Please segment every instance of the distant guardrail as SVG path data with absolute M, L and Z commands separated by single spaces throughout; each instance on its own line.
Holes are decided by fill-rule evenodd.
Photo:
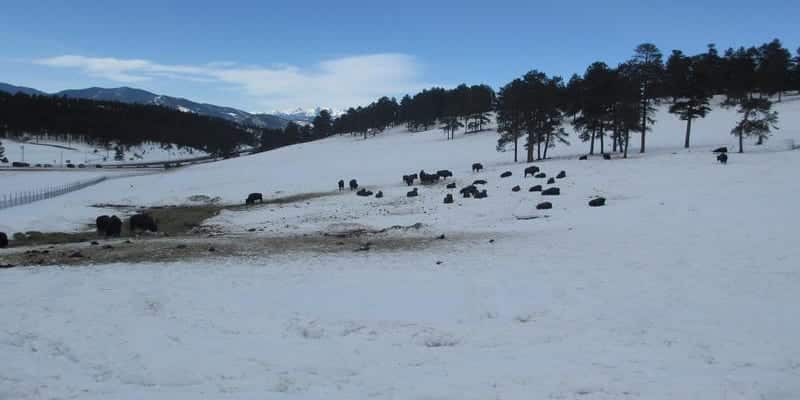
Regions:
M 25 191 L 2 195 L 0 198 L 0 209 L 3 209 L 26 204 L 55 197 L 82 189 L 102 182 L 109 178 L 105 176 L 101 177 L 85 180 L 64 184 L 45 187 L 40 189 Z

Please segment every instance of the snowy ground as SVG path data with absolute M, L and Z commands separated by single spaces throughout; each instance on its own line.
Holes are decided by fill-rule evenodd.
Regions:
M 75 142 L 41 141 L 20 142 L 12 139 L 0 138 L 5 150 L 5 155 L 10 161 L 6 166 L 15 161 L 24 161 L 34 165 L 38 163 L 52 165 L 58 167 L 68 163 L 79 164 L 92 164 L 96 163 L 111 164 L 116 163 L 114 150 L 108 150 L 83 143 Z M 186 158 L 201 157 L 208 154 L 199 150 L 179 149 L 174 147 L 170 149 L 164 149 L 155 144 L 147 144 L 139 146 L 133 146 L 125 152 L 125 159 L 121 162 L 160 161 Z
M 74 397 L 89 399 L 121 398 L 452 399 L 792 399 L 800 397 L 800 322 L 796 319 L 800 277 L 794 231 L 800 220 L 795 209 L 800 151 L 786 151 L 785 139 L 799 139 L 800 101 L 780 104 L 782 125 L 767 145 L 732 155 L 727 167 L 715 163 L 710 146 L 733 145 L 731 112 L 717 110 L 695 125 L 694 150 L 681 150 L 683 123 L 660 113 L 647 155 L 625 160 L 575 160 L 587 147 L 582 144 L 555 150 L 556 159 L 538 163 L 549 176 L 565 169 L 561 196 L 548 198 L 526 190 L 543 179 L 522 178 L 523 164 L 511 164 L 511 154 L 494 152 L 495 133 L 488 132 L 446 141 L 440 132 L 409 134 L 396 131 L 364 141 L 344 136 L 152 176 L 119 179 L 51 200 L 0 211 L 0 226 L 79 226 L 98 213 L 87 205 L 100 202 L 143 205 L 186 203 L 189 195 L 221 196 L 224 202 L 241 202 L 248 192 L 263 191 L 268 197 L 335 190 L 336 180 L 353 178 L 386 194 L 383 199 L 361 198 L 349 193 L 223 213 L 208 222 L 233 235 L 297 235 L 422 223 L 422 235 L 447 237 L 418 252 L 377 246 L 359 253 L 348 247 L 328 253 L 255 247 L 247 257 L 213 257 L 170 263 L 16 268 L 0 271 L 0 360 L 0 399 Z M 421 187 L 419 199 L 407 199 L 400 175 L 420 170 L 452 169 L 460 187 L 476 178 L 487 178 L 488 199 L 456 199 L 456 205 L 442 205 L 445 186 Z M 609 199 L 606 208 L 588 208 L 587 201 L 598 194 Z M 468 169 L 474 161 L 483 161 L 487 171 L 473 175 Z M 554 208 L 545 212 L 533 208 L 541 200 L 553 201 Z M 507 169 L 515 175 L 502 181 L 498 175 Z M 71 213 L 51 222 L 65 206 Z

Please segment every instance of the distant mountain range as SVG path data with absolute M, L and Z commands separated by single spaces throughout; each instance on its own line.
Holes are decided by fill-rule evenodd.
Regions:
M 313 109 L 306 109 L 298 108 L 294 110 L 288 111 L 275 111 L 270 114 L 281 117 L 292 121 L 305 122 L 312 122 L 315 117 L 324 109 L 320 107 L 317 107 Z M 335 117 L 341 115 L 342 113 L 336 110 L 328 109 L 329 112 Z
M 103 101 L 114 101 L 126 103 L 146 104 L 162 106 L 186 112 L 229 120 L 241 125 L 265 128 L 284 128 L 290 121 L 307 122 L 312 120 L 316 113 L 312 116 L 304 114 L 289 114 L 275 115 L 263 113 L 254 114 L 233 108 L 204 103 L 198 103 L 185 99 L 155 94 L 144 90 L 129 87 L 107 88 L 94 87 L 90 88 L 73 90 L 65 90 L 50 94 L 31 88 L 16 86 L 0 82 L 0 91 L 13 94 L 20 93 L 31 95 L 49 95 Z

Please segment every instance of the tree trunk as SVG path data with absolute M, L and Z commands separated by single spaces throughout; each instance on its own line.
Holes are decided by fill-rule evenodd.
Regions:
M 743 153 L 743 134 L 741 131 L 738 136 L 739 136 L 739 153 Z
M 544 152 L 543 157 L 546 161 L 547 157 L 547 153 L 549 146 L 551 135 L 549 132 L 546 136 Z
M 534 161 L 533 156 L 534 148 L 533 139 L 534 135 L 533 132 L 529 131 L 528 134 L 527 158 L 527 160 L 528 164 L 529 163 Z
M 641 130 L 642 128 L 641 137 L 641 144 L 640 153 L 644 153 L 646 148 L 645 143 L 646 145 L 646 129 L 647 115 L 648 107 L 649 103 L 647 98 L 642 98 L 642 119 Z
M 615 121 L 613 127 L 612 140 L 613 138 L 612 152 L 616 153 L 617 151 L 619 138 L 618 125 L 617 121 Z
M 590 155 L 593 155 L 594 153 L 595 134 L 595 129 L 597 129 L 593 127 L 592 129 L 591 136 L 590 151 Z
M 517 130 L 514 135 L 514 162 L 516 163 L 518 160 L 518 143 L 519 133 Z
M 687 123 L 685 136 L 685 140 L 684 147 L 688 149 L 690 146 L 690 136 L 692 119 L 692 115 L 690 114 L 689 114 L 687 119 Z
M 600 154 L 604 154 L 604 138 L 603 123 L 601 122 L 599 129 L 600 149 Z
M 630 133 L 629 129 L 626 128 L 625 133 L 624 153 L 624 158 L 627 158 L 628 154 L 628 149 L 629 143 Z
M 756 144 L 757 145 L 762 145 L 763 143 L 764 136 L 760 135 L 758 136 L 758 140 Z

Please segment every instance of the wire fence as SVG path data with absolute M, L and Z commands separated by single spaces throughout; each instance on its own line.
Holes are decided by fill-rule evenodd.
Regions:
M 79 190 L 99 183 L 104 181 L 109 178 L 101 175 L 101 177 L 42 188 L 33 190 L 17 192 L 9 194 L 5 194 L 0 197 L 0 209 L 10 208 L 16 206 L 28 204 L 38 201 L 48 199 Z

